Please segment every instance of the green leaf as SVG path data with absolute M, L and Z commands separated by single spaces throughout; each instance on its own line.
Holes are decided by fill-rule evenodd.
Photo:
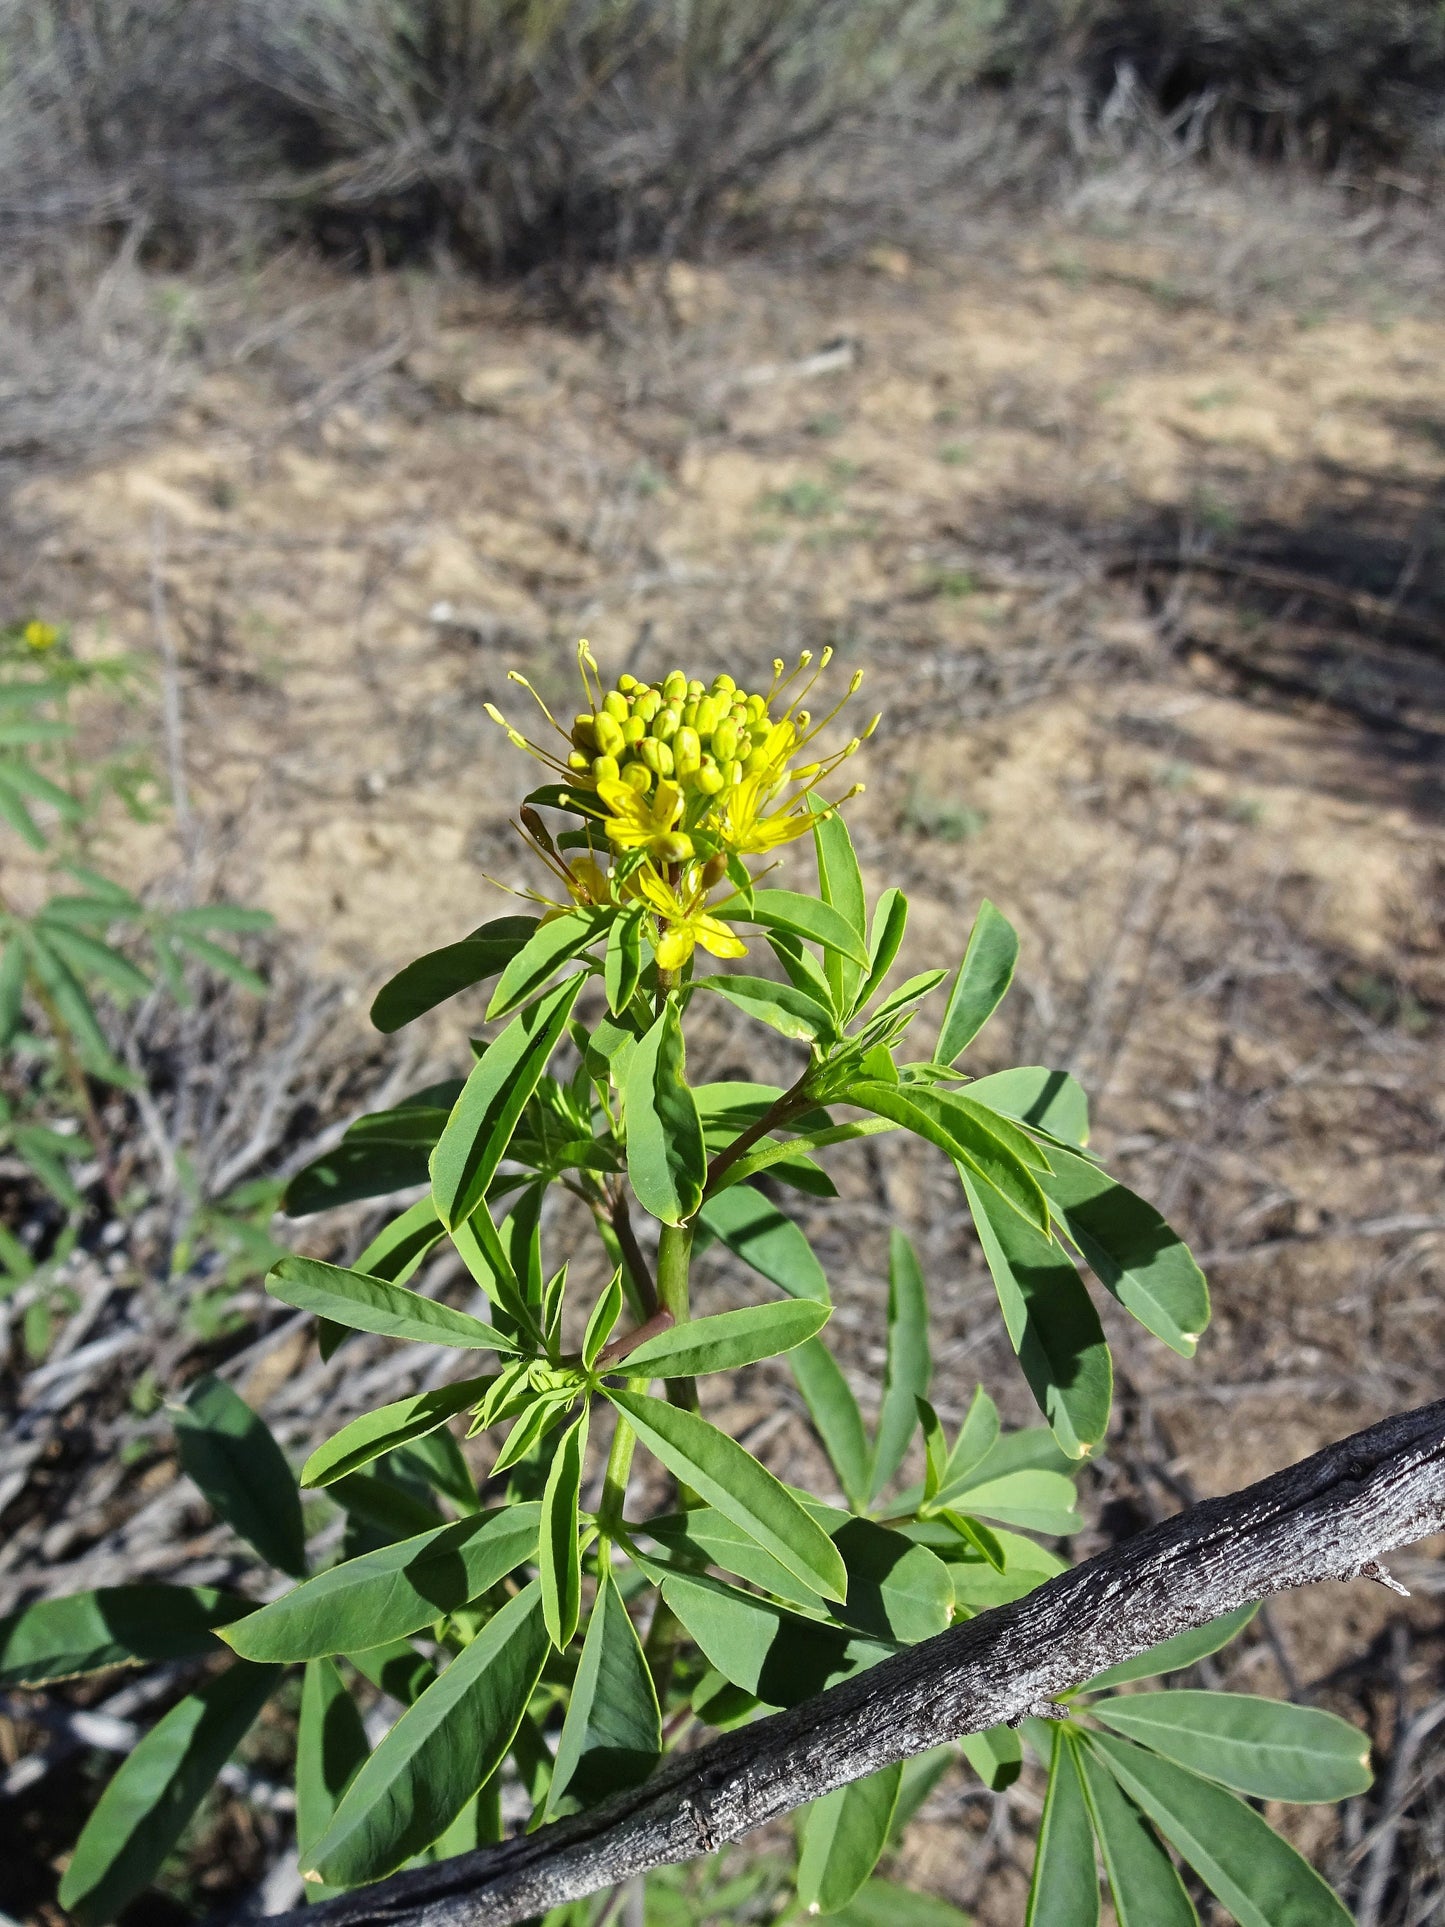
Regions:
M 23 1010 L 23 996 L 26 973 L 26 958 L 24 949 L 18 938 L 11 938 L 0 954 L 0 1048 L 8 1046 L 20 1024 Z
M 968 1085 L 970 1095 L 993 1110 L 1082 1148 L 1089 1139 L 1089 1102 L 1081 1086 L 1066 1072 L 1040 1067 L 1016 1067 L 979 1078 Z
M 59 1887 L 60 1904 L 80 1927 L 96 1927 L 115 1918 L 126 1903 L 149 1884 L 280 1679 L 280 1669 L 239 1664 L 230 1667 L 172 1707 L 126 1756 L 84 1827 Z
M 1140 1654 L 1107 1669 L 1088 1681 L 1085 1690 L 1091 1691 L 1137 1679 L 1155 1677 L 1191 1666 L 1229 1643 L 1258 1614 L 1258 1601 L 1248 1603 L 1205 1624 L 1159 1643 Z
M 809 1298 L 754 1305 L 693 1320 L 664 1329 L 629 1353 L 621 1367 L 629 1377 L 671 1379 L 737 1369 L 789 1351 L 816 1335 L 828 1319 L 832 1308 Z
M 93 973 L 123 1004 L 145 995 L 151 988 L 150 980 L 123 955 L 99 939 L 57 922 L 48 921 L 43 913 L 37 924 L 45 930 L 47 941 L 79 972 Z
M 855 1010 L 864 1008 L 882 985 L 898 954 L 906 928 L 908 912 L 908 899 L 901 890 L 890 886 L 881 893 L 875 906 L 869 950 L 870 958 L 868 974 L 857 992 Z
M 695 1414 L 643 1394 L 619 1390 L 607 1394 L 627 1416 L 645 1447 L 671 1472 L 768 1550 L 780 1563 L 824 1597 L 841 1600 L 846 1597 L 846 1573 L 837 1548 L 785 1487 L 733 1440 Z
M 808 797 L 815 818 L 813 828 L 820 898 L 843 918 L 860 946 L 866 944 L 867 920 L 863 882 L 849 831 L 839 809 L 827 810 L 815 796 Z M 872 958 L 853 959 L 832 948 L 825 953 L 825 970 L 835 1005 L 840 1010 L 850 1010 Z
M 588 1429 L 588 1413 L 585 1405 L 578 1419 L 569 1427 L 554 1450 L 542 1498 L 538 1565 L 545 1621 L 552 1644 L 564 1651 L 575 1633 L 580 1615 L 581 1584 L 578 1503 Z
M 879 1878 L 868 1881 L 854 1898 L 832 1918 L 834 1927 L 972 1927 L 972 1918 L 951 1904 L 932 1895 L 916 1892 Z
M 431 1158 L 432 1189 L 442 1221 L 450 1231 L 468 1218 L 482 1204 L 518 1121 L 564 1031 L 584 978 L 576 973 L 515 1018 L 484 1051 L 471 1072 Z
M 309 1660 L 304 1672 L 297 1738 L 295 1776 L 297 1858 L 301 1865 L 307 1864 L 317 1841 L 324 1835 L 345 1792 L 370 1751 L 361 1717 L 335 1665 L 328 1658 Z M 323 1898 L 333 1891 L 307 1882 L 312 1897 Z
M 507 963 L 485 1013 L 489 1020 L 507 1015 L 540 994 L 561 968 L 581 954 L 601 933 L 604 920 L 594 909 L 577 909 L 554 918 L 544 919 L 520 951 Z
M 1023 1530 L 1053 1536 L 1067 1536 L 1082 1530 L 1083 1522 L 1076 1509 L 1076 1494 L 1071 1479 L 1050 1470 L 1026 1469 L 993 1478 L 947 1486 L 938 1496 L 939 1502 L 1015 1526 Z
M 1048 1786 L 1039 1831 L 1025 1927 L 1098 1927 L 1100 1898 L 1091 1827 L 1074 1750 L 1062 1728 L 1053 1728 L 1053 1745 Z
M 809 1340 L 789 1354 L 789 1364 L 813 1422 L 851 1507 L 860 1512 L 868 1502 L 871 1465 L 870 1449 L 859 1406 L 841 1370 L 821 1339 Z
M 548 1816 L 592 1805 L 618 1791 L 638 1785 L 648 1777 L 662 1751 L 661 1719 L 655 1689 L 638 1637 L 611 1574 L 601 1578 L 559 1739 L 547 1803 Z
M 282 1259 L 267 1276 L 267 1289 L 280 1300 L 348 1327 L 400 1339 L 464 1349 L 483 1349 L 506 1353 L 516 1351 L 515 1341 L 490 1325 L 463 1312 L 388 1281 L 314 1260 L 290 1255 Z
M 9 767 L 0 767 L 0 821 L 6 822 L 34 851 L 44 852 L 47 846 L 47 839 L 20 797 L 6 780 Z
M 258 996 L 265 996 L 270 989 L 265 979 L 226 948 L 192 932 L 172 929 L 167 932 L 169 941 L 212 969 Z
M 1350 1927 L 1350 1915 L 1319 1875 L 1244 1802 L 1231 1793 L 1113 1735 L 1090 1734 L 1087 1742 L 1105 1761 L 1124 1790 L 1243 1927 Z
M 947 1005 L 932 1060 L 939 1064 L 952 1064 L 977 1035 L 1002 1000 L 1011 983 L 1020 950 L 1015 929 L 987 898 L 980 905 Z
M 302 1217 L 350 1203 L 378 1197 L 429 1182 L 428 1150 L 426 1145 L 364 1140 L 343 1141 L 291 1177 L 282 1198 L 282 1209 L 291 1217 Z
M 941 1422 L 933 1406 L 923 1397 L 916 1401 L 925 1448 L 926 1462 L 924 1498 L 927 1503 L 933 1501 L 939 1490 L 948 1455 L 946 1439 Z
M 1113 1898 L 1119 1927 L 1197 1927 L 1197 1914 L 1173 1865 L 1134 1806 L 1125 1797 L 1110 1773 L 1101 1765 L 1088 1745 L 1081 1745 L 1074 1754 L 1083 1782 L 1090 1817 L 1101 1851 Z
M 988 1459 L 1000 1439 L 1000 1423 L 996 1405 L 981 1385 L 977 1385 L 963 1424 L 944 1468 L 941 1490 L 960 1484 Z
M 995 1792 L 1003 1791 L 1019 1778 L 1022 1768 L 1022 1746 L 1017 1732 L 1005 1723 L 977 1733 L 961 1736 L 958 1746 L 971 1767 L 985 1785 Z
M 411 1705 L 437 1676 L 436 1668 L 407 1640 L 398 1640 L 346 1655 L 350 1663 L 378 1689 L 403 1706 Z
M 590 1371 L 607 1343 L 620 1316 L 623 1302 L 622 1273 L 618 1269 L 598 1299 L 588 1320 L 581 1349 L 581 1360 L 584 1370 Z
M 1098 1279 L 1139 1322 L 1181 1356 L 1191 1357 L 1211 1314 L 1205 1277 L 1186 1246 L 1154 1208 L 1084 1158 L 1056 1150 L 1051 1173 L 1040 1180 L 1070 1235 Z
M 1091 1702 L 1090 1713 L 1101 1722 L 1191 1771 L 1253 1797 L 1299 1803 L 1339 1801 L 1364 1792 L 1372 1783 L 1368 1740 L 1345 1721 L 1325 1711 L 1232 1692 L 1166 1689 Z
M 902 1762 L 895 1762 L 823 1797 L 806 1808 L 802 1819 L 796 1880 L 799 1902 L 810 1911 L 831 1914 L 847 1904 L 867 1880 L 886 1845 L 902 1779 Z
M 1096 1311 L 1073 1265 L 1052 1241 L 1043 1237 L 1014 1213 L 993 1207 L 970 1175 L 960 1169 L 964 1189 L 998 1295 L 1008 1333 L 1028 1383 L 1062 1450 L 1074 1458 L 1086 1457 L 1106 1434 L 1112 1395 L 1112 1362 Z
M 820 945 L 826 954 L 836 952 L 866 970 L 869 960 L 863 937 L 840 911 L 817 899 L 784 890 L 768 889 L 754 891 L 751 908 L 737 911 L 733 920 L 755 923 L 767 929 L 779 929 Z
M 245 1658 L 292 1662 L 379 1647 L 409 1635 L 482 1597 L 501 1579 L 537 1555 L 541 1506 L 527 1502 L 442 1525 L 338 1564 L 228 1627 L 226 1641 Z
M 456 1437 L 446 1428 L 436 1428 L 397 1448 L 392 1464 L 397 1473 L 421 1478 L 463 1514 L 476 1514 L 480 1504 L 476 1482 Z
M 665 1224 L 678 1225 L 695 1215 L 701 1202 L 707 1167 L 702 1128 L 693 1094 L 686 1082 L 683 1035 L 676 1007 L 670 1002 L 637 1045 L 629 1067 L 625 1089 L 628 1177 L 641 1206 Z
M 617 916 L 609 927 L 604 964 L 604 981 L 609 1010 L 617 1017 L 626 1011 L 637 991 L 643 966 L 643 930 L 644 908 L 637 906 Z
M 306 1571 L 305 1535 L 298 1488 L 287 1461 L 263 1420 L 222 1380 L 206 1374 L 188 1390 L 185 1406 L 175 1413 L 176 1444 L 183 1469 L 202 1492 L 217 1514 L 272 1564 L 295 1577 Z
M 932 1362 L 929 1348 L 927 1292 L 915 1251 L 907 1238 L 895 1228 L 890 1232 L 887 1365 L 870 1477 L 870 1496 L 876 1498 L 899 1469 L 918 1423 L 918 1400 L 926 1399 L 932 1377 Z
M 1006 1133 L 996 1127 L 1003 1121 L 983 1122 L 982 1109 L 919 1086 L 896 1087 L 875 1080 L 853 1084 L 846 1093 L 847 1100 L 888 1119 L 941 1148 L 981 1183 L 1000 1194 L 1029 1225 L 1047 1233 L 1049 1223 L 1048 1206 L 1030 1161 L 1038 1155 L 1035 1146 L 1010 1124 Z M 1020 1155 L 1018 1139 L 1027 1143 L 1030 1156 Z
M 534 1581 L 505 1605 L 399 1719 L 362 1766 L 310 1858 L 312 1867 L 329 1885 L 352 1886 L 380 1878 L 438 1838 L 503 1760 L 538 1680 L 549 1646 L 541 1605 L 540 1584 Z
M 700 987 L 723 997 L 749 1016 L 768 1025 L 785 1037 L 801 1042 L 828 1044 L 836 1035 L 837 1026 L 832 1012 L 805 989 L 768 979 L 744 975 L 721 974 L 701 980 Z
M 770 1201 L 746 1185 L 734 1185 L 705 1200 L 698 1215 L 701 1224 L 754 1270 L 794 1298 L 829 1302 L 830 1294 L 826 1277 L 802 1230 Z
M 465 939 L 415 959 L 381 988 L 371 1007 L 371 1019 L 377 1030 L 392 1033 L 442 1002 L 503 970 L 538 928 L 539 918 L 511 916 L 491 921 Z
M 781 1141 L 763 1143 L 757 1150 L 738 1160 L 722 1176 L 711 1195 L 751 1179 L 774 1165 L 801 1163 L 801 1154 L 897 1128 L 892 1120 L 884 1118 L 870 1119 L 803 1133 Z M 820 1195 L 837 1195 L 831 1190 Z M 797 1177 L 790 1174 L 790 1181 L 797 1182 Z
M 224 1650 L 212 1629 L 250 1611 L 251 1601 L 216 1589 L 140 1584 L 99 1589 L 32 1603 L 0 1621 L 0 1687 L 39 1686 L 110 1667 L 215 1654 Z
M 444 1234 L 430 1195 L 420 1199 L 382 1229 L 358 1256 L 354 1269 L 364 1274 L 404 1285 Z
M 843 1627 L 804 1618 L 758 1597 L 699 1574 L 677 1572 L 661 1574 L 661 1596 L 712 1665 L 735 1685 L 773 1706 L 793 1706 L 823 1691 L 830 1683 L 877 1664 L 898 1649 L 892 1645 L 851 1634 Z
M 483 1397 L 491 1381 L 487 1376 L 467 1379 L 401 1399 L 357 1418 L 312 1453 L 302 1470 L 301 1485 L 307 1488 L 325 1487 L 402 1445 L 425 1437 Z

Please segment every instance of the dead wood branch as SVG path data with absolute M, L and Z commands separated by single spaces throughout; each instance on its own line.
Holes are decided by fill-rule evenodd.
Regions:
M 696 1857 L 851 1780 L 951 1738 L 1050 1709 L 1053 1696 L 1164 1639 L 1266 1595 L 1326 1579 L 1351 1579 L 1390 1550 L 1445 1529 L 1445 1399 L 1358 1433 L 1236 1494 L 1204 1501 L 1062 1575 L 1022 1601 L 989 1612 L 906 1651 L 796 1708 L 723 1736 L 701 1751 L 676 1757 L 643 1786 L 537 1833 L 409 1873 L 282 1917 L 290 1927 L 502 1927 L 655 1867 Z

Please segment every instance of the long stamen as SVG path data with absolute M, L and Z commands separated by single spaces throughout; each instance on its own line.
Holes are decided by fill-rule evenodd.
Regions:
M 526 676 L 514 669 L 508 672 L 508 680 L 525 689 L 533 698 L 552 727 L 571 745 L 571 736 L 558 722 L 537 690 Z
M 795 745 L 795 750 L 801 750 L 835 719 L 853 698 L 864 679 L 864 672 L 860 669 L 855 672 L 844 695 L 834 707 L 817 722 L 810 725 Z

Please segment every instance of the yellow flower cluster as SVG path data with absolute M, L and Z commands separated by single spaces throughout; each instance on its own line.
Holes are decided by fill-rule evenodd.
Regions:
M 650 684 L 625 673 L 605 692 L 595 659 L 584 641 L 577 653 L 588 705 L 565 731 L 525 677 L 513 671 L 510 679 L 528 689 L 566 746 L 556 753 L 524 737 L 489 703 L 486 710 L 513 741 L 553 770 L 563 785 L 555 797 L 598 829 L 621 871 L 602 875 L 594 855 L 573 863 L 561 856 L 531 811 L 524 811 L 524 832 L 562 879 L 574 903 L 642 900 L 658 919 L 657 961 L 664 972 L 679 969 L 698 944 L 716 956 L 743 956 L 746 947 L 721 918 L 707 907 L 710 895 L 728 877 L 730 860 L 765 854 L 808 831 L 815 819 L 808 797 L 872 732 L 879 718 L 827 759 L 808 755 L 809 746 L 858 689 L 863 672 L 855 673 L 842 700 L 820 720 L 800 705 L 833 655 L 825 648 L 813 669 L 812 652 L 804 652 L 791 675 L 779 658 L 768 694 L 749 693 L 724 673 L 709 686 L 676 670 Z

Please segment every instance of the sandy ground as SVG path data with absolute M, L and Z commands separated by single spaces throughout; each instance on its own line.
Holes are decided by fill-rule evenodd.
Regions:
M 156 655 L 155 588 L 180 645 L 187 775 L 218 886 L 271 909 L 310 968 L 354 985 L 358 1014 L 389 969 L 505 907 L 486 875 L 525 880 L 507 816 L 528 772 L 482 713 L 517 664 L 565 704 L 575 637 L 586 633 L 607 668 L 759 677 L 770 657 L 830 641 L 884 721 L 856 764 L 868 787 L 853 816 L 871 886 L 901 882 L 914 900 L 905 964 L 952 963 L 983 894 L 1014 918 L 1024 938 L 1019 988 L 978 1049 L 980 1070 L 1015 1061 L 1067 1064 L 1094 1094 L 1098 1146 L 1197 1241 L 1215 1286 L 1216 1324 L 1189 1366 L 1105 1313 L 1119 1352 L 1118 1446 L 1091 1493 L 1097 1544 L 1193 1493 L 1226 1490 L 1380 1415 L 1438 1394 L 1442 1344 L 1441 1071 L 1445 633 L 1445 319 L 1353 274 L 1304 307 L 1287 285 L 1240 309 L 1189 289 L 1195 237 L 1103 234 L 1077 224 L 920 260 L 894 248 L 824 273 L 758 263 L 604 281 L 590 330 L 432 275 L 345 282 L 294 262 L 259 275 L 183 410 L 152 443 L 81 472 L 35 478 L 12 500 L 10 602 L 73 619 L 83 640 Z M 887 1214 L 915 1230 L 937 1290 L 938 1405 L 955 1422 L 981 1375 L 1022 1422 L 1029 1402 L 1000 1342 L 987 1281 L 943 1171 L 890 1147 L 841 1165 L 846 1200 L 819 1232 L 860 1385 L 881 1362 L 880 1284 Z M 1386 1595 L 1363 1586 L 1283 1600 L 1241 1664 L 1247 1685 L 1327 1682 L 1391 1617 Z M 915 1873 L 992 1921 L 1020 1918 L 1019 1878 L 958 1785 L 916 1832 Z M 1180 552 L 1243 558 L 1257 577 L 1178 570 Z M 161 840 L 135 832 L 121 859 L 140 877 L 165 861 Z M 1427 1589 L 1413 1610 L 1424 1679 L 1438 1612 Z M 740 1425 L 767 1411 L 767 1382 L 727 1409 Z M 772 1436 L 775 1463 L 806 1451 L 796 1425 Z M 1327 1844 L 1312 1814 L 1297 1835 Z

